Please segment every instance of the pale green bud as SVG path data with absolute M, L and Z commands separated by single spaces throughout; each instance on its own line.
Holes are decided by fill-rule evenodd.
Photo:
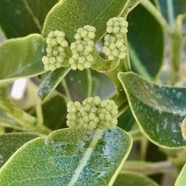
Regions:
M 97 128 L 104 130 L 115 127 L 117 124 L 117 118 L 118 110 L 116 105 L 114 101 L 110 100 L 100 101 L 102 100 L 98 97 L 90 97 L 86 99 L 81 103 L 79 102 L 72 102 L 72 101 L 67 104 L 67 112 L 68 110 L 67 119 L 67 125 L 71 128 L 80 128 L 84 129 L 93 130 Z
M 105 41 L 104 45 L 102 49 L 102 52 L 107 56 L 109 60 L 114 60 L 115 58 L 124 59 L 126 56 L 126 50 L 127 52 L 123 37 L 120 35 L 114 36 L 110 36 L 112 35 L 107 34 L 104 39 L 105 39 Z
M 65 34 L 61 31 L 51 31 L 48 35 L 46 39 L 47 47 L 46 49 L 47 55 L 42 58 L 42 61 L 44 65 L 44 69 L 47 71 L 53 71 L 57 69 L 57 68 L 61 68 L 63 65 L 64 60 L 66 55 L 66 48 L 68 47 L 68 43 L 65 38 Z
M 122 34 L 120 33 L 125 34 L 127 33 L 128 22 L 124 19 L 126 18 L 119 17 L 115 17 L 110 19 L 109 20 L 107 23 L 107 32 L 109 33 L 113 33 L 118 34 L 116 33 Z
M 92 53 L 94 50 L 94 43 L 93 38 L 94 40 L 95 36 L 96 29 L 92 26 L 87 25 L 82 28 L 78 28 L 77 31 L 77 32 L 74 37 L 76 41 L 71 44 L 70 48 L 72 52 L 72 56 L 69 60 L 69 63 L 72 69 L 75 70 L 77 69 L 82 71 L 83 70 L 91 67 L 94 60 Z
M 127 50 L 125 44 L 124 37 L 127 32 L 128 23 L 124 18 L 120 17 L 116 17 L 109 19 L 109 21 L 107 23 L 107 32 L 110 34 L 107 34 L 104 38 L 105 41 L 103 46 L 102 51 L 107 57 L 110 60 L 114 60 L 115 58 L 124 59 L 126 56 Z

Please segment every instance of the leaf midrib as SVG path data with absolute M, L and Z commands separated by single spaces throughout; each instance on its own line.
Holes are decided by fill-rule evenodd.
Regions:
M 72 179 L 70 181 L 67 185 L 68 186 L 73 186 L 77 183 L 79 176 L 87 164 L 88 160 L 90 159 L 91 155 L 93 152 L 98 142 L 101 138 L 103 131 L 99 129 L 97 129 L 94 134 L 93 137 L 92 141 L 91 141 L 89 146 L 85 153 L 84 154 L 84 155 L 80 161 L 78 166 L 74 172 L 73 176 L 72 174 Z
M 27 0 L 23 0 L 23 5 L 24 3 L 25 7 L 32 18 L 36 26 L 41 33 L 42 27 L 39 20 L 34 13 Z

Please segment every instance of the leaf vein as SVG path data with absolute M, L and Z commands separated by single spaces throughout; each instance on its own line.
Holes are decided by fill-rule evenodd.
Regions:
M 25 7 L 28 11 L 28 12 L 31 16 L 33 20 L 36 25 L 36 26 L 39 30 L 41 33 L 42 27 L 39 20 L 34 13 L 27 0 L 23 0 L 23 5 L 24 3 Z

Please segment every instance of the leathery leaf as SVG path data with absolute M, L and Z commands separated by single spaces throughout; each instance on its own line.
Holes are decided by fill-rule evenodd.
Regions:
M 99 130 L 93 131 L 88 131 L 65 129 L 59 130 L 52 133 L 47 137 L 42 137 L 32 140 L 20 148 L 4 165 L 0 171 L 1 186 L 6 186 L 15 185 L 17 186 L 42 185 L 58 186 L 65 185 L 71 186 L 76 185 L 98 185 L 103 186 L 112 185 L 118 173 L 129 153 L 132 143 L 131 137 L 124 131 L 118 128 L 115 128 L 104 131 Z
M 167 87 L 154 84 L 148 82 L 135 73 L 130 72 L 128 73 L 120 73 L 119 78 L 127 95 L 130 106 L 134 116 L 140 127 L 144 133 L 151 141 L 160 146 L 171 148 L 176 148 L 181 147 L 186 145 L 186 142 L 182 136 L 181 129 L 181 124 L 186 115 L 186 88 Z

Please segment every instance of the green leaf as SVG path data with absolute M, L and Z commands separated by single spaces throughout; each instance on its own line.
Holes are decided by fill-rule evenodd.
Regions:
M 45 18 L 48 12 L 58 1 L 59 0 L 20 0 L 13 0 L 15 1 L 7 0 L 1 0 L 0 3 L 0 25 L 2 29 L 8 38 L 19 37 L 25 36 L 32 33 L 41 33 L 41 31 L 43 24 Z
M 119 174 L 113 186 L 158 186 L 158 184 L 156 183 L 151 179 L 146 176 L 145 176 L 142 174 L 131 172 L 125 172 L 120 174 Z
M 150 83 L 143 79 L 139 76 L 131 72 L 129 73 L 120 73 L 119 78 L 127 95 L 130 107 L 135 118 L 145 135 L 154 143 L 160 146 L 171 148 L 175 148 L 185 146 L 186 142 L 182 136 L 180 127 L 182 122 L 186 115 L 186 89 L 182 88 L 174 88 L 162 86 Z
M 51 129 L 54 130 L 61 128 L 63 128 L 67 127 L 66 122 L 66 116 L 67 112 L 66 103 L 64 99 L 60 95 L 56 95 L 50 99 L 42 105 L 42 109 L 44 121 L 44 124 Z
M 94 82 L 93 86 L 93 90 L 92 92 L 93 96 L 98 96 L 102 99 L 108 99 L 112 96 L 113 96 L 115 92 L 115 88 L 113 83 L 105 74 L 99 73 L 96 71 L 92 71 L 92 74 L 93 84 Z
M 127 131 L 130 131 L 134 124 L 135 124 L 135 120 L 133 116 L 130 108 L 127 108 L 127 109 L 123 114 L 119 116 L 118 121 L 118 126 L 123 129 Z
M 186 117 L 182 122 L 181 127 L 182 135 L 185 140 L 186 140 Z
M 58 85 L 68 73 L 70 70 L 70 68 L 59 68 L 61 69 L 57 69 L 53 72 L 49 72 L 48 74 L 42 82 L 39 87 L 38 95 L 42 98 L 43 101 L 46 100 L 55 89 Z
M 180 173 L 175 183 L 175 186 L 185 186 L 186 180 L 186 164 L 185 164 Z
M 164 35 L 163 31 L 161 27 L 154 17 L 143 7 L 139 5 L 128 15 L 127 20 L 129 23 L 128 34 L 129 52 L 133 69 L 138 73 L 146 78 L 150 80 L 152 78 L 156 77 L 162 65 L 163 58 L 164 54 Z
M 43 29 L 43 33 L 44 37 L 46 37 L 50 31 L 59 30 L 60 30 L 64 31 L 69 42 L 71 42 L 74 40 L 74 36 L 76 29 L 85 25 L 90 25 L 95 26 L 97 30 L 96 32 L 96 36 L 95 40 L 97 41 L 105 32 L 106 28 L 106 23 L 110 18 L 115 17 L 121 14 L 126 7 L 129 1 L 130 0 L 116 0 L 118 1 L 112 0 L 96 0 L 92 1 L 88 0 L 73 0 L 67 1 L 69 0 L 63 0 L 56 4 L 48 14 L 45 21 Z
M 86 70 L 82 71 L 72 71 L 67 75 L 65 79 L 66 81 L 66 85 L 71 98 L 71 100 L 76 101 L 82 101 L 86 98 L 91 96 L 92 90 L 92 81 L 91 74 L 89 70 Z
M 24 144 L 30 140 L 39 136 L 38 134 L 30 133 L 7 133 L 9 134 L 4 134 L 0 135 L 0 167 L 4 166 L 3 165 L 15 151 L 19 148 Z
M 32 34 L 30 35 L 22 38 L 12 39 L 6 41 L 1 44 L 0 45 L 0 61 L 1 65 L 0 72 L 0 85 L 6 84 L 11 82 L 15 80 L 16 79 L 26 77 L 31 77 L 35 76 L 44 72 L 43 63 L 42 65 L 41 59 L 44 54 L 45 48 L 45 46 L 44 41 L 41 35 L 37 34 Z
M 138 4 L 143 0 L 130 0 L 127 6 L 122 15 L 122 16 L 126 17 Z
M 38 138 L 29 142 L 20 148 L 2 168 L 0 171 L 1 186 L 7 186 L 14 185 L 18 186 L 43 185 L 57 186 L 66 185 L 98 185 L 103 186 L 112 185 L 113 181 L 112 177 L 116 177 L 117 174 L 123 163 L 128 155 L 131 148 L 132 141 L 130 136 L 120 128 L 116 128 L 105 131 L 98 130 L 97 132 L 90 131 L 75 130 L 65 129 L 53 132 L 46 138 Z

